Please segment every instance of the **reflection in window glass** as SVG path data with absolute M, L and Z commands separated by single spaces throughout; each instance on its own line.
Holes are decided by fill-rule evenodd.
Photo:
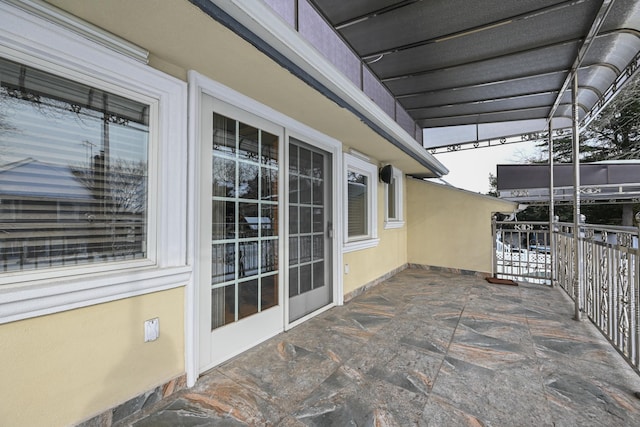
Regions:
M 388 197 L 387 202 L 387 210 L 388 208 L 387 215 L 388 219 L 397 219 L 396 208 L 396 181 L 395 177 L 392 177 L 387 189 L 387 193 Z
M 214 144 L 212 148 L 213 169 L 212 176 L 212 285 L 217 289 L 224 289 L 224 298 L 220 296 L 212 306 L 212 327 L 216 328 L 254 314 L 278 304 L 277 282 L 278 258 L 278 154 L 279 138 L 258 128 L 214 113 Z M 224 308 L 219 301 L 225 301 Z
M 238 151 L 240 158 L 256 162 L 258 161 L 259 149 L 259 130 L 254 127 L 238 122 Z
M 145 258 L 147 254 L 149 113 L 148 105 L 41 71 L 0 57 L 0 223 L 3 231 L 0 235 L 0 272 L 23 271 Z
M 235 190 L 236 162 L 234 160 L 213 156 L 212 185 L 212 192 L 213 196 L 224 197 L 233 197 Z
M 235 155 L 236 151 L 236 136 L 237 132 L 236 125 L 237 121 L 218 115 L 214 115 L 213 150 L 219 155 Z
M 263 131 L 261 133 L 261 157 L 262 163 L 272 166 L 277 167 L 278 163 L 278 137 Z

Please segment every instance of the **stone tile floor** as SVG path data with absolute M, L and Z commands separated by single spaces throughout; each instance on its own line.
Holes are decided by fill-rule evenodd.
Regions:
M 275 425 L 284 426 L 640 426 L 640 401 L 633 394 L 640 389 L 640 378 L 588 321 L 574 322 L 572 304 L 562 290 L 531 284 L 517 286 L 494 285 L 476 277 L 444 272 L 408 269 L 350 301 L 264 343 L 204 375 L 194 388 L 183 390 L 123 424 L 134 427 Z

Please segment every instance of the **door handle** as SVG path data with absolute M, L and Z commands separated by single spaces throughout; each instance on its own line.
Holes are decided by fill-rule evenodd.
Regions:
M 331 222 L 328 222 L 327 225 L 327 237 L 331 239 L 334 237 L 334 232 L 333 227 Z

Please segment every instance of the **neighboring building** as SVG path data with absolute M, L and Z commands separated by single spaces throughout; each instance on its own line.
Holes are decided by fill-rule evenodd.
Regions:
M 266 2 L 251 1 L 251 15 L 239 9 L 241 2 L 193 0 L 88 2 L 83 0 L 0 1 L 0 234 L 3 253 L 11 227 L 39 229 L 38 242 L 29 243 L 29 232 L 10 242 L 15 247 L 29 247 L 21 264 L 5 258 L 0 278 L 0 425 L 69 425 L 102 415 L 106 421 L 197 381 L 198 375 L 233 356 L 342 302 L 410 265 L 431 266 L 489 274 L 492 268 L 491 213 L 516 210 L 516 204 L 409 177 L 442 177 L 448 170 L 422 147 L 422 130 L 370 74 L 345 75 L 344 63 L 350 61 L 348 49 L 334 52 L 336 57 L 327 60 L 286 17 L 280 17 Z M 8 171 L 18 172 L 14 159 L 31 159 L 21 167 L 40 168 L 37 183 L 55 182 L 56 191 L 36 194 L 42 203 L 26 212 L 16 207 L 18 194 L 34 190 L 33 171 L 24 171 L 7 191 Z M 331 40 L 336 36 L 310 8 L 315 37 Z M 159 337 L 145 343 L 145 321 L 158 319 Z M 378 180 L 379 167 L 392 165 L 387 183 Z M 55 251 L 40 249 L 55 240 Z M 263 21 L 248 28 L 255 15 Z

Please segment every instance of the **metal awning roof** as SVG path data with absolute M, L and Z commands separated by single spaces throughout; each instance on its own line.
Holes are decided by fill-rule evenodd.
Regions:
M 580 196 L 583 201 L 589 203 L 636 203 L 640 198 L 640 161 L 606 161 L 580 164 Z M 497 188 L 500 198 L 520 203 L 535 204 L 550 204 L 550 174 L 549 165 L 541 164 L 520 164 L 518 165 L 497 165 Z M 574 165 L 569 163 L 554 164 L 554 187 L 553 194 L 555 203 L 574 203 Z
M 571 124 L 571 76 L 577 71 L 579 88 L 577 94 L 580 121 L 587 121 L 635 71 L 640 63 L 640 3 L 636 0 L 525 0 L 513 1 L 493 0 L 412 0 L 400 1 L 378 0 L 310 0 L 314 5 L 425 131 L 425 147 L 435 147 L 546 131 L 551 117 L 553 129 L 569 128 Z

